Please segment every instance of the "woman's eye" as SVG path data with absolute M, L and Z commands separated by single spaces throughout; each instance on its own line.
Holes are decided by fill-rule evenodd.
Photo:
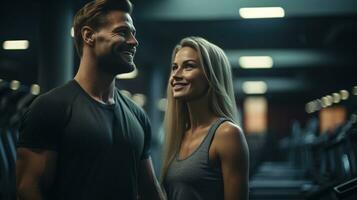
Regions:
M 171 67 L 173 72 L 174 71 L 178 68 L 176 67 L 178 66 L 174 65 Z
M 186 64 L 188 65 L 185 65 L 185 69 L 188 69 L 189 70 L 194 68 L 194 65 L 190 64 Z

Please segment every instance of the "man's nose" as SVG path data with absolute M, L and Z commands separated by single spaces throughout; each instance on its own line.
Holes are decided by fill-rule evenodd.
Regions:
M 138 47 L 139 43 L 136 38 L 134 34 L 132 33 L 130 33 L 129 40 L 128 38 L 127 43 L 131 45 L 136 47 L 137 45 Z

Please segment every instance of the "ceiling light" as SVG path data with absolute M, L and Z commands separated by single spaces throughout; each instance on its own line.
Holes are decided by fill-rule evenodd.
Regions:
M 75 28 L 71 27 L 71 31 L 70 34 L 71 32 L 71 37 L 74 38 L 74 29 Z
M 32 84 L 30 90 L 32 95 L 36 95 L 40 94 L 40 86 L 37 84 Z
M 120 93 L 127 97 L 131 98 L 132 94 L 127 90 L 120 90 Z
M 246 19 L 259 18 L 281 18 L 285 16 L 285 12 L 283 8 L 279 7 L 253 7 L 249 8 L 241 8 L 239 9 L 239 13 L 241 17 Z
M 267 89 L 267 84 L 265 82 L 261 81 L 247 81 L 245 82 L 244 82 L 242 87 L 243 91 L 247 94 L 262 94 L 266 93 Z
M 314 112 L 315 111 L 315 107 L 314 102 L 310 102 L 306 104 L 305 107 L 305 111 L 310 114 Z
M 357 123 L 357 115 L 356 114 L 352 114 L 351 117 L 351 121 L 353 124 Z
M 332 96 L 328 95 L 324 97 L 321 99 L 321 100 L 324 106 L 326 107 L 331 106 L 333 101 Z
M 8 50 L 23 50 L 28 49 L 29 45 L 29 41 L 27 40 L 7 40 L 9 41 L 4 41 L 3 44 L 3 49 Z
M 272 57 L 268 56 L 243 56 L 239 58 L 239 63 L 242 68 L 251 68 L 249 69 L 256 68 L 272 68 L 273 64 L 273 60 Z
M 314 111 L 318 111 L 322 109 L 322 101 L 319 99 L 315 100 L 313 102 L 314 107 Z
M 22 83 L 18 82 L 20 81 L 14 80 L 10 82 L 10 89 L 13 90 L 18 90 L 20 88 L 20 84 Z
M 328 101 L 328 106 L 331 106 L 333 103 L 333 97 L 331 95 L 327 95 L 326 97 Z
M 333 96 L 333 102 L 335 103 L 339 103 L 341 100 L 341 95 L 338 93 L 334 93 L 332 94 Z
M 141 107 L 143 107 L 145 105 L 146 101 L 146 96 L 142 94 L 141 94 L 137 93 L 139 94 L 134 94 L 132 97 L 132 99 L 135 103 Z
M 343 100 L 347 100 L 349 96 L 349 92 L 346 90 L 340 90 L 341 99 Z
M 163 98 L 159 100 L 157 104 L 159 110 L 164 112 L 166 110 L 167 104 L 167 99 L 165 98 Z
M 321 106 L 322 108 L 326 108 L 327 106 L 326 102 L 323 98 L 320 100 Z
M 357 86 L 354 86 L 353 89 L 353 95 L 357 95 Z

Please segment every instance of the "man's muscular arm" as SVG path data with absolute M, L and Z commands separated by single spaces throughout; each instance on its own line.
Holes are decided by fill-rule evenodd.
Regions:
M 39 149 L 23 148 L 18 148 L 17 152 L 16 171 L 16 194 L 18 200 L 41 200 L 45 199 L 46 194 L 52 186 L 55 175 L 56 168 L 57 154 L 55 151 L 43 150 Z
M 166 198 L 162 189 L 161 188 L 159 183 L 155 175 L 155 174 L 152 163 L 151 157 L 148 157 L 148 158 L 141 161 L 141 164 L 139 174 L 139 192 L 140 200 L 165 200 Z

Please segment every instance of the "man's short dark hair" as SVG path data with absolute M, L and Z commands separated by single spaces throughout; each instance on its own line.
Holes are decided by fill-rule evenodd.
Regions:
M 77 12 L 74 18 L 73 26 L 74 32 L 74 41 L 77 52 L 80 57 L 82 57 L 83 51 L 83 40 L 81 32 L 82 27 L 88 26 L 96 30 L 105 25 L 106 25 L 107 21 L 106 15 L 111 11 L 120 10 L 131 14 L 133 7 L 129 0 L 95 0 L 88 3 Z

